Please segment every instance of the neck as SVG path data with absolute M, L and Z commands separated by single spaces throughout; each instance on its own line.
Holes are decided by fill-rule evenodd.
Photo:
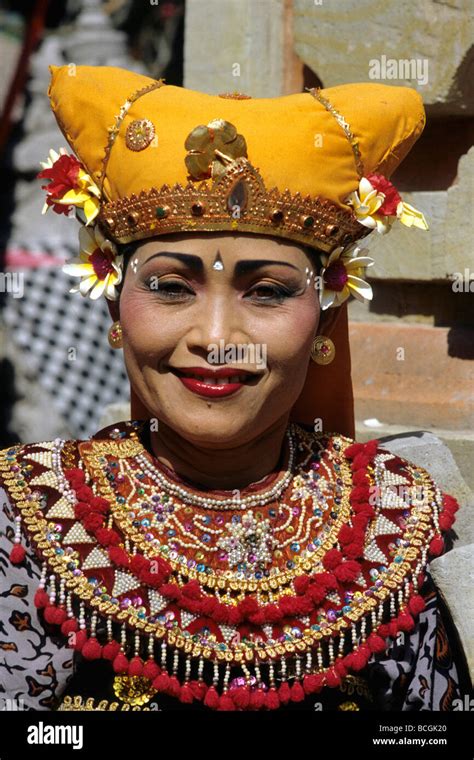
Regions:
M 206 488 L 224 490 L 241 489 L 262 479 L 277 468 L 285 440 L 285 434 L 288 424 L 287 415 L 251 441 L 226 449 L 213 448 L 186 440 L 172 429 L 160 421 L 159 430 L 150 432 L 151 447 L 155 457 L 181 477 Z

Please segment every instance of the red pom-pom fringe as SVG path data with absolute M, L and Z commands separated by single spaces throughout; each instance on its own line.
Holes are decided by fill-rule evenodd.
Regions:
M 44 608 L 44 617 L 46 621 L 50 624 L 61 625 L 67 618 L 67 613 L 65 609 L 60 608 L 53 605 L 49 605 Z
M 410 611 L 413 615 L 417 615 L 425 609 L 426 605 L 424 600 L 422 596 L 415 594 L 409 599 L 408 606 Z
M 266 695 L 265 702 L 265 706 L 269 709 L 278 709 L 280 706 L 280 700 L 276 688 L 271 688 Z
M 194 698 L 193 692 L 188 684 L 184 684 L 181 689 L 181 692 L 179 698 L 182 703 L 190 704 L 193 702 Z
M 144 666 L 143 662 L 141 658 L 135 655 L 130 662 L 128 670 L 128 676 L 141 676 L 143 673 Z
M 386 650 L 387 646 L 385 640 L 379 635 L 375 633 L 371 633 L 367 639 L 367 643 L 371 651 L 376 653 L 380 653 Z
M 79 631 L 79 624 L 76 618 L 70 618 L 66 620 L 61 624 L 61 631 L 64 635 L 68 635 L 69 633 Z
M 217 709 L 219 702 L 219 696 L 214 686 L 211 686 L 207 691 L 204 701 L 204 705 L 212 709 Z
M 444 542 L 443 537 L 439 536 L 432 539 L 430 543 L 429 548 L 430 554 L 434 556 L 438 556 L 442 554 L 444 549 Z
M 21 544 L 15 544 L 12 549 L 10 553 L 10 560 L 12 564 L 18 564 L 22 563 L 26 555 L 26 552 L 24 548 Z
M 300 702 L 304 700 L 305 694 L 302 686 L 300 682 L 295 681 L 292 686 L 290 690 L 290 695 L 291 701 L 296 702 Z
M 160 669 L 156 662 L 152 659 L 149 659 L 144 665 L 142 675 L 152 681 L 159 675 Z
M 38 588 L 36 592 L 34 598 L 34 603 L 36 607 L 40 609 L 49 606 L 49 595 L 42 588 Z
M 116 658 L 120 651 L 120 646 L 119 642 L 115 641 L 111 641 L 104 645 L 102 653 L 103 660 L 104 659 L 112 661 Z
M 96 660 L 101 658 L 102 654 L 102 647 L 95 637 L 90 637 L 84 644 L 81 650 L 82 656 L 87 660 Z
M 120 651 L 114 659 L 112 664 L 114 672 L 120 674 L 127 674 L 129 666 L 129 662 L 126 656 Z

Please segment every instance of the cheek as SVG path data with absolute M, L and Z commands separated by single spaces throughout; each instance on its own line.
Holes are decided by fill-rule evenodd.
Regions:
M 295 374 L 299 365 L 306 366 L 306 361 L 309 355 L 311 345 L 316 333 L 319 317 L 319 309 L 317 304 L 306 302 L 298 304 L 298 308 L 288 308 L 278 319 L 274 320 L 269 328 L 267 345 L 268 361 L 274 371 L 278 371 L 279 367 L 289 377 L 287 368 L 291 365 Z
M 137 361 L 141 363 L 145 362 L 147 357 L 154 358 L 169 352 L 178 340 L 176 320 L 164 319 L 160 308 L 142 293 L 138 293 L 132 290 L 128 291 L 123 290 L 120 300 L 120 318 L 124 340 L 124 350 L 125 356 L 135 356 Z

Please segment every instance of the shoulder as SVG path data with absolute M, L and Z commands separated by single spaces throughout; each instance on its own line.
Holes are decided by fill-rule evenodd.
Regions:
M 362 513 L 365 517 L 365 540 L 373 545 L 381 546 L 382 536 L 398 536 L 391 544 L 409 546 L 423 551 L 423 563 L 438 556 L 451 546 L 452 537 L 450 533 L 459 505 L 457 499 L 445 492 L 427 468 L 406 458 L 395 450 L 390 450 L 385 442 L 374 439 L 364 442 L 357 442 L 345 436 L 332 433 L 317 433 L 307 426 L 300 426 L 302 435 L 324 449 L 333 461 L 339 462 L 345 495 L 351 503 L 353 518 L 359 523 L 364 522 L 356 516 Z M 350 477 L 344 477 L 344 469 L 350 469 Z M 372 543 L 375 535 L 377 539 L 376 544 Z

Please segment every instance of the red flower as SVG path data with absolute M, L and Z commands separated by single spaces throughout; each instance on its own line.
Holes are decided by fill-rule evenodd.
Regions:
M 42 189 L 46 190 L 48 194 L 47 201 L 48 205 L 52 205 L 52 201 L 61 199 L 69 190 L 77 188 L 77 181 L 81 164 L 74 156 L 65 154 L 59 156 L 51 168 L 43 169 L 37 176 L 37 178 L 50 180 L 48 185 L 42 185 Z
M 62 214 L 69 216 L 74 207 L 72 205 L 68 205 L 60 203 L 54 202 L 48 194 L 45 199 L 47 206 L 51 207 L 55 213 Z
M 369 174 L 367 178 L 373 187 L 379 192 L 383 193 L 385 197 L 383 204 L 378 210 L 378 213 L 385 216 L 396 216 L 398 205 L 402 200 L 399 194 L 391 182 L 381 175 Z

